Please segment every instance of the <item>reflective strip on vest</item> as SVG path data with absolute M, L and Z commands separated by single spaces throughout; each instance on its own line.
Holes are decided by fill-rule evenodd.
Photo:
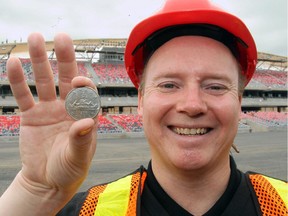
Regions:
M 275 179 L 265 176 L 262 176 L 269 181 L 271 185 L 275 188 L 279 195 L 282 199 L 284 202 L 286 206 L 287 209 L 288 205 L 288 184 L 285 182 Z
M 99 195 L 98 202 L 94 215 L 95 216 L 106 216 L 110 215 L 117 216 L 125 216 L 127 211 L 130 195 L 130 191 L 131 185 L 132 175 L 130 175 L 123 178 L 109 184 L 107 186 L 103 192 Z

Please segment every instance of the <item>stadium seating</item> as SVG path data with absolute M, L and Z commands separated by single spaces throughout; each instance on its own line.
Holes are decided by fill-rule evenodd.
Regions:
M 241 118 L 244 119 L 248 119 L 259 124 L 269 127 L 281 127 L 286 126 L 287 128 L 287 113 L 285 112 L 281 112 L 263 111 L 260 111 L 256 112 L 249 112 L 245 114 L 242 114 Z
M 16 115 L 0 115 L 0 136 L 17 136 L 19 135 L 20 123 L 20 117 Z M 121 133 L 122 131 L 118 126 L 114 124 L 108 119 L 104 116 L 103 115 L 99 115 L 98 119 L 99 121 L 98 129 L 98 133 Z
M 0 81 L 6 81 L 7 80 L 6 65 L 6 60 L 0 60 Z
M 283 87 L 287 86 L 287 72 L 284 74 L 280 72 L 273 71 L 267 70 L 259 70 L 253 75 L 253 79 L 263 84 L 268 87 Z M 285 75 L 286 73 L 286 77 Z
M 96 79 L 97 76 L 102 84 L 127 84 L 131 82 L 127 74 L 123 63 L 94 63 L 79 61 L 77 61 L 78 70 L 80 75 Z M 98 133 L 104 133 L 143 132 L 143 127 L 142 120 L 137 114 L 108 114 L 104 115 L 99 115 L 99 122 Z M 278 87 L 285 88 L 287 87 L 287 71 L 280 71 L 257 69 L 249 85 L 261 89 L 269 87 L 278 89 Z M 274 112 L 249 112 L 247 113 L 242 113 L 241 119 L 248 119 L 259 124 L 269 127 L 280 127 L 287 126 L 287 112 L 282 113 Z M 17 136 L 19 133 L 19 116 L 13 116 L 7 115 L 5 116 L 0 116 L 0 136 Z M 34 78 L 31 60 L 26 58 L 20 58 L 24 73 L 28 82 L 30 81 L 34 82 Z M 7 59 L 0 59 L 0 81 L 8 82 L 8 79 L 6 69 L 6 65 Z M 49 60 L 54 75 L 54 79 L 57 84 L 58 81 L 58 73 L 57 60 Z M 246 129 L 251 127 L 244 121 L 239 123 L 239 129 Z M 277 98 L 268 98 L 271 103 L 275 101 L 275 105 L 279 100 L 278 96 Z
M 94 77 L 89 73 L 89 67 L 85 64 L 91 64 L 93 70 L 96 75 L 99 79 L 101 83 L 108 84 L 127 84 L 131 82 L 127 74 L 123 63 L 92 63 L 80 61 L 77 61 L 79 75 L 82 75 L 90 78 Z M 275 88 L 282 87 L 287 87 L 287 71 L 279 71 L 271 70 L 257 69 L 249 85 L 260 88 L 267 87 Z M 31 60 L 26 58 L 20 58 L 25 75 L 27 77 L 27 81 L 34 81 L 34 77 L 32 71 L 32 67 Z M 2 59 L 0 62 L 0 81 L 8 81 L 6 70 L 6 60 Z M 49 60 L 52 69 L 54 74 L 54 79 L 57 83 L 58 79 L 58 75 L 57 60 Z
M 26 59 L 20 58 L 20 59 L 24 73 L 26 77 L 27 81 L 31 81 L 34 82 L 34 77 L 33 73 L 32 64 L 30 59 Z
M 284 81 L 288 81 L 287 80 L 287 71 L 274 71 L 270 70 L 268 73 L 273 76 L 277 78 L 277 79 L 282 81 L 283 82 L 285 82 L 285 86 L 286 84 L 287 86 L 287 82 Z
M 117 115 L 109 115 L 115 122 L 125 130 L 125 132 L 143 132 L 143 127 L 142 120 L 140 116 L 136 114 L 121 114 Z
M 120 133 L 123 131 L 117 127 L 118 126 L 114 124 L 108 119 L 104 116 L 103 115 L 99 115 L 98 118 L 98 133 L 102 134 L 105 133 Z
M 17 136 L 19 135 L 20 127 L 20 117 L 15 115 L 0 115 L 0 136 Z
M 98 134 L 117 134 L 125 132 L 143 132 L 143 125 L 142 120 L 140 116 L 136 114 L 108 114 L 106 115 L 99 115 L 98 118 L 99 123 L 98 126 Z M 248 130 L 250 127 L 246 122 L 245 124 L 245 119 L 248 119 L 258 124 L 263 125 L 269 127 L 287 127 L 287 112 L 282 112 L 264 111 L 260 111 L 256 112 L 241 113 L 241 120 L 238 126 L 239 130 L 244 129 Z M 17 115 L 0 115 L 0 136 L 19 136 L 20 121 L 20 117 Z
M 21 59 L 20 57 L 20 62 L 21 62 L 24 73 L 27 81 L 34 81 L 34 79 L 32 71 L 32 65 L 30 59 Z M 6 70 L 6 61 L 8 60 L 0 60 L 0 80 L 4 81 L 8 81 L 8 78 Z
M 88 72 L 87 67 L 86 67 L 84 62 L 77 62 L 78 70 L 78 75 L 85 76 L 91 78 L 92 78 L 91 74 Z
M 34 82 L 34 78 L 31 60 L 30 59 L 20 58 L 20 59 L 25 76 L 26 76 L 26 80 L 29 81 Z M 79 62 L 78 60 L 77 64 L 78 68 L 78 74 L 84 76 L 91 78 L 92 77 L 87 68 L 85 65 L 85 62 Z M 0 60 L 0 81 L 8 81 L 8 80 L 6 69 L 6 61 L 8 60 Z M 57 84 L 58 80 L 58 72 L 57 61 L 55 60 L 49 60 L 53 72 L 54 78 L 54 80 Z
M 125 68 L 123 64 L 103 63 L 93 63 L 92 66 L 93 69 L 96 74 L 99 78 L 100 82 L 105 83 L 123 84 L 131 82 L 126 72 Z
M 85 63 L 83 62 L 78 61 L 77 63 L 78 69 L 78 75 L 85 76 L 90 78 L 92 77 L 85 66 Z M 58 81 L 58 70 L 57 61 L 55 60 L 51 60 L 49 61 L 53 72 L 55 82 L 57 83 Z

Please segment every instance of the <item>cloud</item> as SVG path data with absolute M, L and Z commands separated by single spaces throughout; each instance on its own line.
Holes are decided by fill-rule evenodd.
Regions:
M 278 0 L 274 1 L 268 0 L 245 0 L 237 1 L 218 0 L 214 0 L 214 1 L 237 16 L 242 19 L 250 30 L 255 40 L 256 46 L 257 44 L 258 51 L 287 56 L 287 0 Z
M 78 1 L 74 0 L 53 0 L 47 1 L 27 0 L 24 2 L 20 0 L 4 1 L 1 3 L 0 24 L 0 43 L 8 39 L 9 41 L 20 40 L 21 37 L 24 42 L 29 34 L 36 31 L 41 32 L 47 40 L 52 40 L 54 36 L 57 32 L 65 32 L 71 35 L 73 39 L 100 38 L 127 38 L 133 27 L 140 21 L 158 10 L 165 0 L 147 0 L 143 1 L 129 0 L 107 0 L 103 1 L 87 0 Z M 287 56 L 287 0 L 252 0 L 231 1 L 223 0 L 211 0 L 242 19 L 247 25 L 254 37 L 259 51 L 275 54 Z

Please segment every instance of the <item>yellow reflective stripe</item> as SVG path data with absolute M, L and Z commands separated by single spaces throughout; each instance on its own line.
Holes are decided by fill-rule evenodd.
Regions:
M 130 194 L 132 175 L 128 176 L 120 179 L 112 183 L 108 184 L 104 191 L 99 195 L 98 202 L 94 215 L 95 216 L 106 216 L 110 215 L 117 216 L 125 216 L 127 211 Z
M 287 208 L 288 206 L 288 185 L 287 183 L 280 180 L 275 179 L 265 176 L 263 176 L 276 190 L 284 202 L 286 206 Z

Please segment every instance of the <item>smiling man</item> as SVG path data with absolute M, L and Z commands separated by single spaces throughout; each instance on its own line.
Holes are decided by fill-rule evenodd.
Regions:
M 138 90 L 138 111 L 143 120 L 144 129 L 151 151 L 151 161 L 146 169 L 141 167 L 132 173 L 113 182 L 95 186 L 86 192 L 75 194 L 87 174 L 96 146 L 97 119 L 84 119 L 75 121 L 65 114 L 64 99 L 70 89 L 85 86 L 95 87 L 91 81 L 83 77 L 75 77 L 77 68 L 71 39 L 63 33 L 55 37 L 55 50 L 58 58 L 60 100 L 57 99 L 53 79 L 42 36 L 38 34 L 32 34 L 29 39 L 29 49 L 34 71 L 36 84 L 40 102 L 35 103 L 24 78 L 19 60 L 12 58 L 6 63 L 12 90 L 22 113 L 20 139 L 20 146 L 23 168 L 0 199 L 0 215 L 7 215 L 113 215 L 122 216 L 127 215 L 158 216 L 179 215 L 184 216 L 199 215 L 212 216 L 219 215 L 226 216 L 287 215 L 287 184 L 283 181 L 255 173 L 242 173 L 237 167 L 230 153 L 237 132 L 241 109 L 242 93 L 253 75 L 256 66 L 257 52 L 253 38 L 244 23 L 238 18 L 218 8 L 206 0 L 168 0 L 159 12 L 139 23 L 132 31 L 127 43 L 125 54 L 126 68 L 132 82 Z
M 143 77 L 143 83 L 139 95 L 139 112 L 143 119 L 145 133 L 151 148 L 152 161 L 151 166 L 156 179 L 170 197 L 193 214 L 201 215 L 209 210 L 221 196 L 227 187 L 230 175 L 230 166 L 229 153 L 237 132 L 239 115 L 241 111 L 241 96 L 238 89 L 238 78 L 239 74 L 238 64 L 228 48 L 221 43 L 209 38 L 197 36 L 183 36 L 172 39 L 157 49 L 148 62 Z

